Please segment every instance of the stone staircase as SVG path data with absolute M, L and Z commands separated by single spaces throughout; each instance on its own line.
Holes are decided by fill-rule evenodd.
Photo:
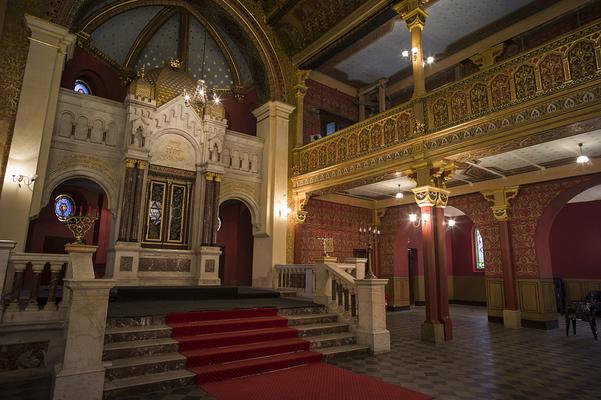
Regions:
M 186 369 L 186 364 L 190 361 L 180 352 L 180 342 L 172 337 L 172 329 L 167 325 L 165 317 L 137 317 L 135 318 L 116 318 L 107 320 L 103 358 L 106 363 L 104 399 L 114 399 L 143 392 L 163 390 L 183 386 L 194 385 L 196 374 Z M 349 323 L 339 322 L 335 314 L 327 313 L 325 307 L 315 306 L 283 309 L 279 310 L 278 315 L 287 319 L 288 329 L 293 328 L 299 332 L 296 338 L 281 339 L 281 356 L 292 358 L 298 353 L 298 363 L 302 363 L 301 352 L 294 353 L 293 347 L 286 347 L 286 340 L 292 342 L 300 338 L 309 342 L 309 352 L 320 353 L 324 359 L 345 355 L 368 352 L 368 348 L 356 344 L 356 337 L 349 329 Z M 238 355 L 240 363 L 260 364 L 263 372 L 279 369 L 277 362 L 268 363 L 269 357 L 255 359 L 250 356 Z M 243 341 L 248 345 L 254 343 L 252 335 L 255 330 L 246 330 L 241 333 L 249 337 Z M 262 331 L 271 329 L 276 335 L 278 328 L 267 328 Z M 227 345 L 235 351 L 235 345 Z M 201 335 L 194 338 L 201 338 L 208 335 Z M 222 353 L 224 346 L 219 345 Z M 278 358 L 276 353 L 273 359 Z

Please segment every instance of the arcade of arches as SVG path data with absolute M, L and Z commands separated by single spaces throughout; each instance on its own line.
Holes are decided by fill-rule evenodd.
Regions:
M 410 331 L 423 342 L 454 346 L 466 331 L 464 319 L 457 327 L 453 317 L 469 310 L 485 325 L 527 337 L 534 330 L 557 332 L 571 303 L 601 289 L 601 4 L 592 0 L 511 1 L 473 0 L 332 1 L 172 0 L 59 0 L 0 2 L 0 110 L 0 374 L 34 368 L 54 377 L 59 397 L 79 365 L 68 356 L 86 329 L 70 331 L 77 311 L 78 290 L 97 290 L 94 318 L 103 321 L 87 378 L 97 383 L 96 398 L 138 393 L 116 381 L 128 377 L 101 365 L 108 352 L 103 330 L 114 328 L 133 300 L 158 301 L 157 296 L 228 296 L 240 299 L 277 298 L 279 308 L 298 300 L 321 306 L 333 320 L 347 325 L 352 338 L 342 344 L 360 353 L 404 352 L 397 336 Z M 424 395 L 443 399 L 444 385 Z M 403 381 L 403 385 L 419 391 L 422 386 Z M 52 372 L 64 361 L 63 374 Z M 577 335 L 590 335 L 588 324 Z

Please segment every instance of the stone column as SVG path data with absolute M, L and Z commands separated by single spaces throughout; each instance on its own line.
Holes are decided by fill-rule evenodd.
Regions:
M 365 120 L 366 116 L 366 107 L 365 109 L 366 103 L 366 96 L 363 94 L 358 96 L 359 116 L 359 121 Z
M 67 28 L 30 15 L 25 15 L 26 23 L 31 31 L 29 49 L 19 98 L 19 102 L 0 200 L 0 209 L 12 211 L 5 213 L 0 229 L 0 238 L 17 241 L 16 251 L 24 251 L 30 217 L 38 215 L 42 201 L 42 192 L 47 171 L 49 152 L 55 118 L 60 82 L 65 59 L 71 56 L 76 37 Z M 35 182 L 28 187 L 24 185 L 19 186 L 13 181 L 12 174 L 26 176 L 32 178 L 36 176 Z
M 513 263 L 511 239 L 510 226 L 510 201 L 518 195 L 519 186 L 482 192 L 483 196 L 489 201 L 493 202 L 491 209 L 495 218 L 498 222 L 499 226 L 499 230 L 501 251 L 501 261 L 503 272 L 503 286 L 504 302 L 503 319 L 505 327 L 514 329 L 521 328 L 521 312 L 518 304 L 515 277 L 515 271 Z
M 262 164 L 262 181 L 259 195 L 260 215 L 255 226 L 255 233 L 253 257 L 253 287 L 272 288 L 274 276 L 273 272 L 274 264 L 286 264 L 286 247 L 287 219 L 279 216 L 280 207 L 284 207 L 287 202 L 289 115 L 295 109 L 287 104 L 271 100 L 252 112 L 257 119 L 257 136 L 264 140 L 264 150 Z
M 64 335 L 65 339 L 65 351 L 62 364 L 57 365 L 53 385 L 53 400 L 64 400 L 79 399 L 102 400 L 103 393 L 105 369 L 102 360 L 109 294 L 110 289 L 114 286 L 115 281 L 106 279 L 94 279 L 92 256 L 97 246 L 79 245 L 72 244 L 64 246 L 69 254 L 72 271 L 72 278 L 65 280 L 65 288 L 69 293 Z
M 417 49 L 416 53 L 409 52 L 412 59 L 412 65 L 414 87 L 413 98 L 421 98 L 426 94 L 425 81 L 423 62 L 422 32 L 428 15 L 424 10 L 419 0 L 410 0 L 399 3 L 394 7 L 395 11 L 401 15 L 411 33 L 411 39 L 412 47 Z
M 8 265 L 11 251 L 15 248 L 16 242 L 9 240 L 0 240 L 0 296 L 2 296 L 12 281 L 7 275 L 8 269 Z M 7 287 L 4 287 L 6 283 Z
M 211 172 L 205 172 L 205 185 L 204 204 L 203 221 L 203 225 L 202 246 L 209 246 L 211 243 L 211 237 L 213 214 L 213 203 L 214 181 L 215 174 Z
M 125 175 L 123 185 L 119 230 L 118 241 L 130 241 L 130 231 L 133 205 L 136 182 L 136 159 L 126 158 L 125 161 Z
M 385 287 L 388 281 L 387 279 L 366 279 L 355 281 L 357 286 L 358 316 L 358 326 L 356 330 L 357 339 L 357 343 L 363 345 L 370 347 L 370 351 L 374 354 L 384 353 L 390 351 L 390 333 L 386 328 Z
M 222 174 L 214 174 L 213 187 L 212 212 L 211 234 L 211 238 L 210 243 L 215 246 L 217 243 L 218 217 L 219 217 L 220 193 L 220 187 L 223 176 Z
M 421 226 L 423 245 L 424 271 L 426 310 L 426 319 L 423 325 L 421 334 L 422 340 L 437 343 L 452 339 L 451 321 L 448 314 L 448 282 L 444 254 L 444 231 L 442 224 L 443 213 L 435 208 L 443 209 L 447 202 L 449 191 L 438 187 L 430 186 L 422 186 L 412 189 L 421 212 Z M 429 177 L 429 168 L 425 168 L 427 177 Z
M 306 79 L 308 78 L 310 71 L 308 70 L 297 70 L 297 83 L 294 87 L 295 91 L 296 109 L 296 136 L 295 147 L 299 147 L 303 146 L 304 138 L 304 98 L 309 88 L 306 85 Z
M 135 186 L 133 198 L 133 202 L 131 211 L 132 215 L 129 236 L 129 241 L 139 241 L 140 223 L 140 217 L 142 213 L 143 206 L 142 208 L 145 174 L 148 164 L 146 161 L 137 161 L 137 167 L 134 173 L 135 175 Z
M 386 85 L 388 81 L 388 79 L 380 79 L 378 82 L 378 99 L 379 111 L 380 113 L 385 111 L 386 109 Z
M 445 340 L 450 340 L 453 338 L 452 329 L 452 322 L 449 315 L 448 284 L 447 262 L 446 257 L 446 231 L 444 223 L 444 206 L 440 204 L 434 207 L 433 223 L 436 234 L 436 257 L 438 296 L 438 319 L 444 325 Z

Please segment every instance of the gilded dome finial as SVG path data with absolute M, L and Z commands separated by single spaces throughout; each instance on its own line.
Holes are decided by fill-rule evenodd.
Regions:
M 171 58 L 169 62 L 170 67 L 176 69 L 177 69 L 181 68 L 182 64 L 182 62 L 178 59 Z

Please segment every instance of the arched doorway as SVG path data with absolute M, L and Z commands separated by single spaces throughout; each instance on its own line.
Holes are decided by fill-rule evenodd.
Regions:
M 452 206 L 447 206 L 445 210 L 447 265 L 449 284 L 449 303 L 479 306 L 486 306 L 486 286 L 485 277 L 486 261 L 484 240 L 479 227 L 461 210 Z
M 65 244 L 74 242 L 74 237 L 67 227 L 64 221 L 59 220 L 55 212 L 55 206 L 58 199 L 72 203 L 75 214 L 83 213 L 89 215 L 98 214 L 98 220 L 92 229 L 88 231 L 85 237 L 85 243 L 98 246 L 93 259 L 96 278 L 104 277 L 106 268 L 106 258 L 113 221 L 113 216 L 108 207 L 108 197 L 102 188 L 95 182 L 88 179 L 77 178 L 65 181 L 57 186 L 53 191 L 47 205 L 41 209 L 37 217 L 30 222 L 26 247 L 26 252 L 40 253 L 61 254 L 65 253 L 64 246 Z
M 540 269 L 554 278 L 557 310 L 563 312 L 565 304 L 572 300 L 582 299 L 590 290 L 601 290 L 601 222 L 601 176 L 597 176 L 559 194 L 547 207 L 540 218 L 536 233 L 536 248 Z
M 219 272 L 222 285 L 227 286 L 252 286 L 252 278 L 253 242 L 251 212 L 245 204 L 238 200 L 228 200 L 221 204 L 219 212 L 220 224 L 217 237 L 217 241 L 222 249 Z

